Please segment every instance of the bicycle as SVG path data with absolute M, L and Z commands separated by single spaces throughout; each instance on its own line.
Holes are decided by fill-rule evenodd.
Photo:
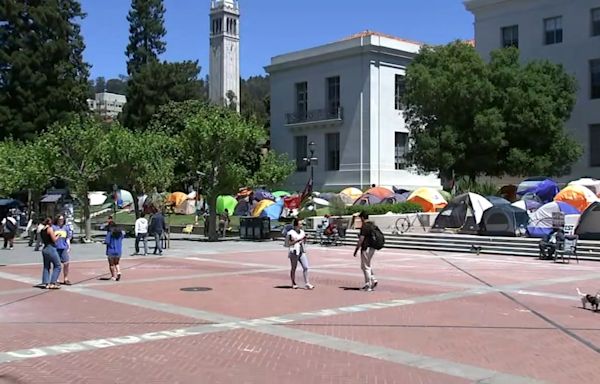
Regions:
M 418 227 L 422 227 L 423 232 L 427 232 L 427 229 L 430 225 L 429 215 L 417 213 L 418 214 L 410 214 L 406 216 L 401 217 L 396 220 L 394 227 L 396 229 L 391 233 L 396 234 L 402 234 L 407 232 L 418 223 Z

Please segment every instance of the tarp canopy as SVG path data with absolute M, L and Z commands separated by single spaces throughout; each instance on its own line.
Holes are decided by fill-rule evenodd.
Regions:
M 45 195 L 41 198 L 40 203 L 55 203 L 59 201 L 63 196 L 64 195 L 56 194 L 48 194 L 46 195 Z
M 530 182 L 531 187 L 522 189 L 521 186 L 528 182 L 527 180 L 520 184 L 517 194 L 521 196 L 528 194 L 534 194 L 543 204 L 553 201 L 555 197 L 559 192 L 559 188 L 556 182 L 550 179 L 545 179 L 541 181 L 534 180 Z
M 583 186 L 577 185 L 569 185 L 562 190 L 555 198 L 556 201 L 564 202 L 571 205 L 581 212 L 585 211 L 585 209 L 593 203 L 599 200 L 597 196 L 589 189 Z
M 275 204 L 275 202 L 271 200 L 265 199 L 260 201 L 259 201 L 254 208 L 252 215 L 254 217 L 259 217 L 264 210 L 268 207 Z
M 438 190 L 431 188 L 427 187 L 423 187 L 418 189 L 411 193 L 407 201 L 413 202 L 421 206 L 424 212 L 436 212 L 441 209 L 447 206 L 447 202 L 439 192 Z
M 575 233 L 583 240 L 600 240 L 600 202 L 594 202 L 582 213 L 577 227 Z
M 238 201 L 233 196 L 229 196 L 223 195 L 225 196 L 218 196 L 217 199 L 216 208 L 216 212 L 217 214 L 221 214 L 227 209 L 229 214 L 231 215 L 235 213 L 236 205 L 237 207 Z
M 535 200 L 520 200 L 513 203 L 512 202 L 512 206 L 519 208 L 528 212 L 529 213 L 535 212 L 538 208 L 542 206 L 543 205 L 539 202 Z
M 545 204 L 530 215 L 530 220 L 527 228 L 527 232 L 530 237 L 543 237 L 547 235 L 552 231 L 553 225 L 553 221 L 552 219 L 553 213 L 561 212 L 566 215 L 569 214 L 579 214 L 580 212 L 572 206 L 566 203 L 558 201 Z
M 574 181 L 572 181 L 567 185 L 576 185 L 583 186 L 591 190 L 596 196 L 600 196 L 600 180 L 598 180 L 590 178 L 582 178 Z
M 369 194 L 377 197 L 381 199 L 382 200 L 388 197 L 390 197 L 394 195 L 394 194 L 393 190 L 383 187 L 373 187 L 366 191 L 366 194 Z
M 480 226 L 479 234 L 489 236 L 498 236 L 515 237 L 525 233 L 529 220 L 529 216 L 525 210 L 519 208 L 509 204 L 509 205 L 503 204 L 505 205 L 496 205 L 488 209 L 484 212 Z
M 188 199 L 188 195 L 186 193 L 180 192 L 174 192 L 170 194 L 169 194 L 166 201 L 167 203 L 175 206 L 179 206 L 180 205 Z
M 484 211 L 493 206 L 489 201 L 482 196 L 474 193 L 466 193 L 456 197 L 444 208 L 439 213 L 434 223 L 433 228 L 440 229 L 451 228 L 458 229 L 462 229 L 468 232 L 476 232 L 480 229 L 478 225 L 481 221 Z
M 284 206 L 284 202 L 281 198 L 278 202 L 267 207 L 261 212 L 260 216 L 263 217 L 267 217 L 271 220 L 278 220 L 281 216 Z
M 11 198 L 7 199 L 0 199 L 0 207 L 2 207 L 6 209 L 10 209 L 19 207 L 24 205 L 24 204 L 14 199 Z

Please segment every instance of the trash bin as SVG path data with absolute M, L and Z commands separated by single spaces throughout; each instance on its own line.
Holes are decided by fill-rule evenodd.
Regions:
M 245 240 L 260 240 L 269 239 L 270 235 L 270 219 L 267 217 L 240 217 L 240 239 Z

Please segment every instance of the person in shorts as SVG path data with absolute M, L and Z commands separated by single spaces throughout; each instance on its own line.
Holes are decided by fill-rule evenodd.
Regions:
M 121 277 L 120 263 L 120 259 L 122 254 L 122 245 L 125 234 L 124 230 L 120 227 L 116 225 L 113 225 L 110 230 L 107 234 L 105 238 L 106 250 L 106 255 L 108 260 L 109 268 L 111 275 L 111 280 L 116 281 L 120 281 Z
M 71 285 L 69 278 L 70 252 L 71 242 L 73 235 L 72 227 L 66 223 L 65 215 L 60 215 L 56 217 L 53 227 L 52 228 L 58 240 L 55 243 L 55 247 L 57 251 L 63 267 L 62 269 L 63 273 L 63 280 L 62 284 L 67 285 Z

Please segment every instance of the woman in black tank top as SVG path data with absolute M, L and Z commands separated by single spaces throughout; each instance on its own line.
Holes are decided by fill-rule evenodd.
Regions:
M 42 251 L 43 259 L 43 267 L 42 286 L 48 289 L 59 289 L 60 287 L 57 282 L 59 276 L 62 268 L 59 256 L 55 244 L 57 237 L 52 228 L 52 218 L 47 218 L 44 222 L 44 227 L 40 233 L 44 246 Z

